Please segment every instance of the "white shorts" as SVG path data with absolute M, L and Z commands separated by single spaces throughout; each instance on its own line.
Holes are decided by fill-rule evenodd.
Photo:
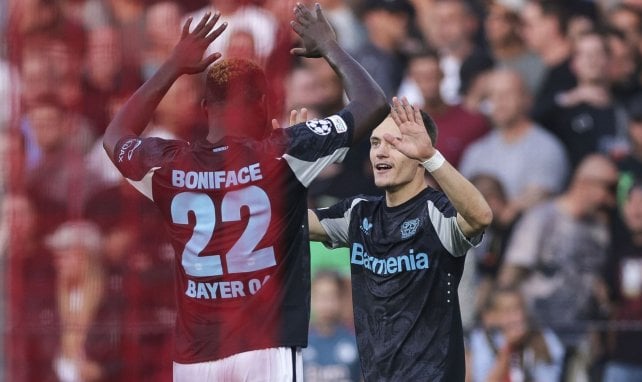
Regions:
M 173 382 L 179 382 L 281 382 L 303 382 L 303 376 L 301 350 L 298 348 L 280 347 L 244 352 L 220 360 L 189 364 L 173 363 Z

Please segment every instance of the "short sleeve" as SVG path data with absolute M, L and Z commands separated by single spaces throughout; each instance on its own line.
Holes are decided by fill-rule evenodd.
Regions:
M 122 175 L 128 179 L 135 181 L 141 180 L 148 172 L 154 168 L 162 167 L 163 163 L 173 158 L 178 150 L 188 145 L 187 142 L 175 140 L 166 140 L 158 138 L 142 138 L 135 136 L 125 136 L 119 140 L 114 150 L 113 156 L 116 166 Z
M 286 129 L 285 133 L 288 137 L 288 144 L 283 157 L 300 182 L 307 187 L 326 166 L 332 163 L 341 162 L 344 158 L 352 141 L 354 126 L 354 121 L 351 113 L 344 109 L 340 113 L 321 119 L 314 119 L 298 124 Z
M 365 199 L 358 197 L 354 197 L 345 199 L 330 207 L 312 210 L 317 216 L 329 239 L 325 244 L 331 248 L 344 247 L 349 246 L 349 232 L 350 222 L 353 210 L 357 204 Z
M 457 212 L 444 194 L 440 192 L 435 192 L 434 196 L 427 201 L 428 214 L 430 218 L 430 222 L 445 249 L 455 257 L 465 256 L 469 249 L 479 244 L 484 234 L 480 234 L 470 239 L 465 236 L 457 222 Z

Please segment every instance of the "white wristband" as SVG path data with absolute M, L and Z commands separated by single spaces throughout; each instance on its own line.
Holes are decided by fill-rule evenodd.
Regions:
M 431 173 L 435 171 L 441 167 L 445 161 L 445 159 L 442 154 L 438 151 L 436 151 L 434 155 L 422 163 L 422 165 L 427 171 Z

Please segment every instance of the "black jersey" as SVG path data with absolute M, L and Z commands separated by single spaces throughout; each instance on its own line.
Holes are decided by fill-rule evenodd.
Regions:
M 469 241 L 461 231 L 456 221 L 456 212 L 445 195 L 438 191 L 428 188 L 400 206 L 387 208 L 384 197 L 357 197 L 346 199 L 332 207 L 315 211 L 329 237 L 331 246 L 349 246 L 350 253 L 355 326 L 362 368 L 366 381 L 436 381 L 455 382 L 464 380 L 465 368 L 462 325 L 457 294 L 457 288 L 464 268 L 464 255 L 470 247 L 479 242 L 481 235 Z
M 287 129 L 274 131 L 270 137 L 261 141 L 230 137 L 214 144 L 204 141 L 193 143 L 155 138 L 123 137 L 115 148 L 114 157 L 119 170 L 140 191 L 155 203 L 164 217 L 176 256 L 176 293 L 178 305 L 175 361 L 182 363 L 210 361 L 247 351 L 279 346 L 305 346 L 307 342 L 310 283 L 309 244 L 307 225 L 307 186 L 326 165 L 343 158 L 352 139 L 353 123 L 351 113 L 345 112 L 320 120 L 311 120 Z

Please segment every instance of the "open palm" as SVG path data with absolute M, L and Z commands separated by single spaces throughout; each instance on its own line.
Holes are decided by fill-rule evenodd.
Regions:
M 406 156 L 423 162 L 425 160 L 431 157 L 436 151 L 428 134 L 421 115 L 419 108 L 411 106 L 405 97 L 400 101 L 396 96 L 393 100 L 393 106 L 391 112 L 391 116 L 398 127 L 402 137 L 396 137 L 390 134 L 384 134 L 384 139 L 396 149 Z

